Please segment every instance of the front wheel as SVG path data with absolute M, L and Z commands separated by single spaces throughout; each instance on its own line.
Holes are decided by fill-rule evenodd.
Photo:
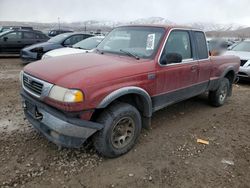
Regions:
M 217 90 L 213 91 L 210 91 L 209 94 L 209 99 L 212 105 L 216 107 L 222 106 L 225 102 L 229 94 L 230 88 L 230 83 L 228 79 L 226 78 L 222 78 L 222 81 L 221 79 L 220 84 Z
M 94 145 L 97 151 L 102 155 L 106 157 L 114 158 L 126 153 L 132 149 L 138 139 L 142 126 L 140 113 L 135 107 L 129 104 L 125 103 L 116 103 L 112 105 L 101 114 L 97 121 L 98 122 L 103 124 L 105 127 L 94 136 Z

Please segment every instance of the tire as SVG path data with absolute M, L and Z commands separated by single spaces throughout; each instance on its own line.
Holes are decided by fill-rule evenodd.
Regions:
M 209 94 L 209 98 L 211 105 L 212 105 L 216 107 L 220 107 L 220 106 L 224 105 L 224 104 L 226 100 L 229 95 L 230 87 L 230 83 L 228 79 L 226 78 L 222 78 L 222 81 L 221 79 L 220 84 L 217 90 L 213 91 L 210 91 Z
M 94 137 L 93 143 L 98 153 L 105 157 L 114 158 L 124 154 L 131 150 L 136 143 L 139 137 L 141 130 L 142 125 L 141 121 L 141 117 L 139 111 L 133 106 L 129 104 L 125 103 L 116 103 L 111 106 L 103 111 L 99 118 L 98 117 L 97 122 L 104 124 L 104 128 L 97 133 Z

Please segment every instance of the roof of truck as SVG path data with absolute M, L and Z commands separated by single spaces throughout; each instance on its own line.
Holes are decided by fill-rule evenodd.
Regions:
M 132 26 L 137 27 L 159 27 L 167 29 L 176 29 L 180 28 L 182 29 L 186 29 L 201 30 L 199 29 L 190 27 L 181 25 L 171 25 L 155 24 L 133 24 L 129 25 L 123 25 L 118 27 L 127 27 L 131 26 L 132 28 Z

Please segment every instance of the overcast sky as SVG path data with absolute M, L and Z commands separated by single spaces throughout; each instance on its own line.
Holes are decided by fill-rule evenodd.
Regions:
M 131 21 L 139 18 L 154 17 L 163 17 L 179 24 L 191 22 L 203 22 L 228 23 L 236 23 L 250 26 L 250 0 L 0 0 L 0 21 L 25 21 L 48 22 L 57 22 L 57 18 L 60 17 L 60 20 L 64 22 L 71 22 L 88 20 L 92 19 L 120 21 Z

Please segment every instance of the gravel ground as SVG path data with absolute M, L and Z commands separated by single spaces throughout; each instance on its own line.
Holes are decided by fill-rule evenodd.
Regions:
M 203 95 L 174 105 L 155 113 L 152 121 L 152 127 L 150 131 L 143 130 L 139 142 L 131 152 L 117 159 L 107 159 L 99 157 L 94 149 L 90 146 L 85 146 L 79 150 L 67 149 L 59 149 L 34 130 L 24 117 L 21 107 L 19 93 L 19 73 L 23 66 L 18 58 L 0 58 L 0 65 L 0 153 L 0 187 L 85 187 L 137 187 L 141 188 L 152 187 L 182 187 L 186 188 L 201 187 L 250 187 L 250 122 L 249 118 L 250 112 L 250 83 L 242 83 L 235 85 L 233 95 L 222 108 L 214 108 L 208 105 L 207 96 Z M 196 143 L 198 138 L 209 141 L 209 145 Z

